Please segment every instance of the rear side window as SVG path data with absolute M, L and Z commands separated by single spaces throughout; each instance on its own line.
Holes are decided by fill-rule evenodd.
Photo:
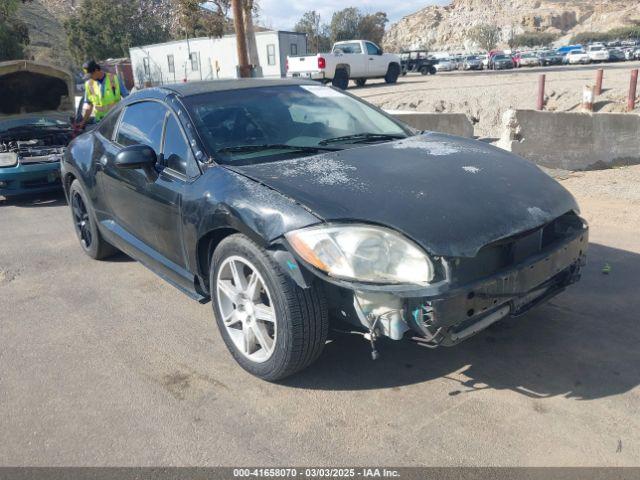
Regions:
M 191 158 L 191 150 L 187 142 L 177 121 L 173 115 L 169 115 L 167 121 L 163 152 L 163 162 L 164 166 L 185 175 L 187 174 L 188 163 Z
M 162 131 L 167 109 L 162 104 L 155 102 L 140 102 L 127 107 L 124 113 L 117 132 L 116 142 L 122 146 L 139 145 L 146 145 L 154 149 L 157 154 L 161 151 Z
M 363 52 L 359 43 L 347 43 L 343 44 L 335 45 L 333 52 L 341 51 L 346 54 L 360 54 Z

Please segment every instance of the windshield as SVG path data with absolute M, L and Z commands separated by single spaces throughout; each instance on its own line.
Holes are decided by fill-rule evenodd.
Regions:
M 0 120 L 0 131 L 6 131 L 26 127 L 30 128 L 34 127 L 39 128 L 58 127 L 65 128 L 69 127 L 69 123 L 56 118 L 41 116 L 32 116 L 34 117 L 20 118 L 13 118 L 6 120 Z
M 244 163 L 257 163 L 313 154 L 325 150 L 335 150 L 352 147 L 357 144 L 386 141 L 405 137 L 410 133 L 394 121 L 360 101 L 331 88 L 319 85 L 284 85 L 214 92 L 185 98 L 185 103 L 191 112 L 195 124 L 208 150 L 219 163 L 237 164 Z
M 507 58 L 507 56 L 503 55 L 496 55 L 494 58 L 494 60 L 498 61 L 501 60 L 506 60 Z

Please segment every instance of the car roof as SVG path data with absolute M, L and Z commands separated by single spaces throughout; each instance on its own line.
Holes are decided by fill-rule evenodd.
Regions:
M 223 80 L 201 81 L 165 85 L 158 88 L 172 92 L 182 97 L 186 97 L 213 92 L 226 91 L 273 86 L 302 85 L 316 85 L 319 83 L 309 80 L 273 78 L 275 79 L 255 78 L 248 79 L 231 79 Z

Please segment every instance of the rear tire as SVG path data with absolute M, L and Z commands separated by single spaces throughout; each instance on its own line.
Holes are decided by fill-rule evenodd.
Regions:
M 384 78 L 385 82 L 388 84 L 392 84 L 396 83 L 400 73 L 400 69 L 397 63 L 393 63 L 389 65 L 387 72 Z
M 333 86 L 342 90 L 346 90 L 348 87 L 349 79 L 349 75 L 346 69 L 342 68 L 336 69 L 334 77 L 332 81 Z
M 329 325 L 326 301 L 322 290 L 314 285 L 307 289 L 300 288 L 272 259 L 266 251 L 242 234 L 234 234 L 222 241 L 212 255 L 210 274 L 210 289 L 215 318 L 224 341 L 235 360 L 249 373 L 267 381 L 278 381 L 307 367 L 319 357 L 326 343 Z M 253 277 L 256 286 L 251 289 Z
M 427 66 L 423 66 L 422 68 L 421 66 L 420 73 L 422 75 L 426 75 L 431 72 L 429 72 L 429 68 Z
M 361 87 L 362 87 L 366 84 L 367 80 L 366 78 L 359 78 L 361 79 L 356 79 L 355 82 L 356 86 Z
M 116 248 L 104 240 L 98 229 L 94 211 L 79 181 L 76 179 L 71 184 L 69 188 L 69 197 L 72 219 L 74 223 L 74 228 L 83 250 L 88 256 L 96 260 L 108 258 L 118 252 Z

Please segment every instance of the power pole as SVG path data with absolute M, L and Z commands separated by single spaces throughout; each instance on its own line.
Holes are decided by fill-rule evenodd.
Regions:
M 234 20 L 234 24 L 236 36 L 237 52 L 239 67 L 239 73 L 241 78 L 246 78 L 251 76 L 251 69 L 249 65 L 246 40 L 243 17 L 244 12 L 243 4 L 243 0 L 232 0 L 232 9 Z

